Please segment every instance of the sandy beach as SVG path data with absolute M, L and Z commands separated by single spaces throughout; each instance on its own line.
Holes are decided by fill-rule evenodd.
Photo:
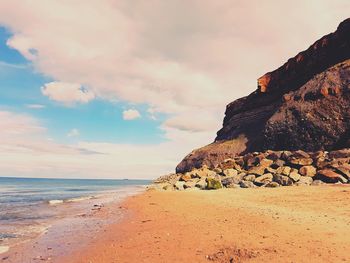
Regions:
M 115 208 L 127 211 L 123 222 L 107 226 L 87 247 L 56 261 L 73 263 L 100 262 L 210 262 L 350 262 L 350 256 L 347 250 L 350 239 L 350 187 L 338 185 L 327 186 L 293 187 L 283 187 L 275 189 L 228 189 L 216 191 L 195 191 L 169 192 L 149 191 L 127 199 L 122 205 Z

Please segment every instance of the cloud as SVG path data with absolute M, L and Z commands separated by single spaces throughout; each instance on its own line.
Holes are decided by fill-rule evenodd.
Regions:
M 0 154 L 1 158 L 0 167 L 0 176 L 44 177 L 107 178 L 155 178 L 162 174 L 173 172 L 176 165 L 190 149 L 200 146 L 203 141 L 207 141 L 212 138 L 212 133 L 199 132 L 193 137 L 189 136 L 187 131 L 180 131 L 176 129 L 164 128 L 166 133 L 166 141 L 158 144 L 144 144 L 140 145 L 132 144 L 78 141 L 77 143 L 69 145 L 58 143 L 48 137 L 47 132 L 40 121 L 30 116 L 6 111 L 0 111 Z
M 42 109 L 46 107 L 45 105 L 37 104 L 27 104 L 26 107 L 30 109 Z
M 162 173 L 171 171 L 184 155 L 192 149 L 214 140 L 216 131 L 221 125 L 226 104 L 239 97 L 246 95 L 256 88 L 256 79 L 266 72 L 272 70 L 325 34 L 335 30 L 340 21 L 349 17 L 350 1 L 304 0 L 287 1 L 265 0 L 263 6 L 260 0 L 231 0 L 213 1 L 205 0 L 153 1 L 103 0 L 94 1 L 72 0 L 0 1 L 0 23 L 8 28 L 13 34 L 7 44 L 31 61 L 35 70 L 55 80 L 42 88 L 42 92 L 51 99 L 65 104 L 86 103 L 97 97 L 106 100 L 122 100 L 134 104 L 145 104 L 152 108 L 151 117 L 160 112 L 169 117 L 161 126 L 168 141 L 160 144 L 142 145 L 108 144 L 93 142 L 80 142 L 76 145 L 64 146 L 45 139 L 45 129 L 29 116 L 15 115 L 16 122 L 7 125 L 17 128 L 8 130 L 5 125 L 0 131 L 0 138 L 9 137 L 10 130 L 22 134 L 14 137 L 7 143 L 0 143 L 2 161 L 0 165 L 1 171 L 30 173 L 50 176 L 53 171 L 71 176 L 110 177 L 155 177 Z M 97 155 L 83 155 L 81 151 L 105 153 Z
M 109 100 L 122 100 L 132 103 L 148 104 L 160 112 L 175 115 L 181 115 L 209 107 L 212 115 L 224 111 L 226 104 L 237 98 L 247 94 L 256 88 L 256 79 L 263 74 L 277 67 L 321 36 L 334 30 L 340 21 L 347 17 L 350 6 L 349 0 L 340 0 L 335 3 L 325 0 L 297 0 L 292 2 L 268 0 L 262 6 L 259 0 L 247 1 L 240 0 L 206 1 L 191 0 L 187 1 L 173 1 L 153 0 L 152 3 L 138 0 L 132 2 L 125 0 L 118 1 L 110 0 L 91 1 L 47 0 L 28 1 L 14 0 L 0 2 L 0 23 L 6 26 L 14 33 L 8 41 L 8 46 L 17 50 L 33 63 L 36 70 L 58 81 L 53 89 L 44 89 L 44 94 L 54 100 L 70 103 L 74 101 L 85 103 L 97 96 Z M 89 92 L 82 92 L 79 84 L 66 85 L 61 83 L 82 83 L 89 88 Z M 213 129 L 222 123 L 219 117 L 209 129 Z
M 71 104 L 76 102 L 85 103 L 89 102 L 95 97 L 94 93 L 88 90 L 81 85 L 80 84 L 54 81 L 55 82 L 46 83 L 41 89 L 42 94 L 49 97 L 52 100 L 64 103 L 65 104 Z
M 72 130 L 68 132 L 67 137 L 76 137 L 80 135 L 80 133 L 78 129 L 74 128 Z
M 123 111 L 123 119 L 126 120 L 133 120 L 137 119 L 141 117 L 141 115 L 137 110 L 133 109 L 130 109 Z

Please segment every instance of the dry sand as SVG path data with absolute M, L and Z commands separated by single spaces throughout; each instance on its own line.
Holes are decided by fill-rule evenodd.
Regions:
M 121 206 L 128 212 L 122 223 L 111 225 L 95 238 L 88 247 L 59 260 L 58 262 L 105 263 L 120 262 L 148 262 L 152 263 L 169 262 L 305 262 L 350 262 L 350 255 L 348 251 L 350 243 L 350 186 L 331 186 L 285 187 L 274 189 L 227 189 L 216 191 L 198 191 L 166 192 L 150 191 L 127 199 Z

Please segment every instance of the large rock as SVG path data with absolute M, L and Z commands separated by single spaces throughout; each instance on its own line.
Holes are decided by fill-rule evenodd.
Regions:
M 316 175 L 316 168 L 312 166 L 303 166 L 299 169 L 299 173 L 304 176 L 313 177 Z
M 270 183 L 271 181 L 272 183 L 273 178 L 273 174 L 269 173 L 265 173 L 267 174 L 264 174 L 258 177 L 254 180 L 254 183 L 259 186 Z
M 214 143 L 192 152 L 177 167 L 177 172 L 184 172 L 205 164 L 213 168 L 225 159 L 244 153 L 270 149 L 275 150 L 297 150 L 302 149 L 306 151 L 335 150 L 346 147 L 350 147 L 350 122 L 348 121 L 350 109 L 350 94 L 349 90 L 350 68 L 350 18 L 340 24 L 335 32 L 323 37 L 312 45 L 306 50 L 289 59 L 285 64 L 276 70 L 266 74 L 258 80 L 258 89 L 246 97 L 236 100 L 227 106 L 222 129 L 218 132 Z M 293 163 L 300 166 L 310 165 L 312 159 L 304 158 L 294 158 Z
M 343 175 L 337 173 L 334 171 L 330 169 L 324 169 L 319 171 L 318 171 L 317 175 L 317 179 L 319 179 L 324 182 L 329 183 L 334 183 L 339 182 L 346 183 L 347 181 L 347 179 L 342 176 Z
M 209 190 L 214 190 L 218 189 L 223 188 L 221 181 L 217 178 L 212 178 L 208 177 L 206 180 L 207 184 L 206 188 Z

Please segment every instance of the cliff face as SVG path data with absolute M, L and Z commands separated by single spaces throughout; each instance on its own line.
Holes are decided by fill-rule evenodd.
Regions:
M 177 166 L 177 172 L 183 172 L 205 165 L 212 167 L 227 158 L 253 151 L 263 151 L 268 149 L 279 150 L 296 150 L 301 149 L 309 151 L 341 149 L 350 146 L 350 52 L 350 18 L 341 23 L 336 31 L 320 39 L 306 50 L 300 53 L 276 70 L 268 73 L 258 79 L 258 87 L 256 91 L 246 97 L 237 100 L 229 104 L 226 109 L 223 127 L 218 133 L 214 143 L 192 152 Z

